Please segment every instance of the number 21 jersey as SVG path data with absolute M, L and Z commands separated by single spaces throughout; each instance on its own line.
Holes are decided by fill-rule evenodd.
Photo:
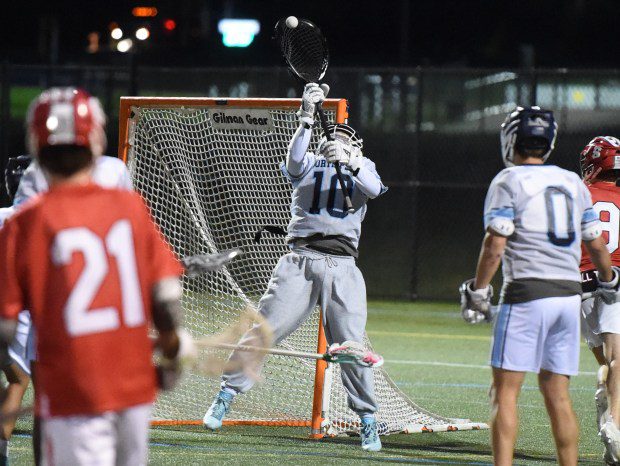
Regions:
M 620 189 L 612 182 L 597 181 L 591 184 L 588 188 L 592 196 L 593 208 L 599 218 L 608 250 L 611 254 L 612 264 L 616 266 L 620 266 Z M 595 268 L 588 253 L 587 249 L 582 248 L 581 271 L 591 270 Z
M 156 380 L 152 359 L 152 344 L 148 336 L 151 314 L 152 285 L 167 277 L 180 276 L 180 265 L 154 226 L 147 208 L 137 193 L 107 189 L 92 184 L 80 186 L 59 186 L 32 201 L 6 223 L 0 231 L 0 317 L 14 320 L 22 309 L 30 309 L 33 322 L 38 329 L 37 346 L 36 408 L 40 416 L 92 415 L 152 402 L 155 396 Z

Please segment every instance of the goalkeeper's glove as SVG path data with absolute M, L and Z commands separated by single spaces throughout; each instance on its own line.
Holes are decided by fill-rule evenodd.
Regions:
M 461 295 L 461 313 L 463 318 L 467 323 L 476 324 L 485 321 L 489 322 L 492 320 L 491 305 L 491 299 L 493 295 L 493 289 L 491 285 L 481 289 L 473 290 L 474 278 L 466 281 L 460 286 L 459 291 Z
M 332 141 L 328 141 L 323 145 L 322 152 L 328 162 L 333 163 L 341 163 L 347 166 L 354 175 L 357 175 L 363 163 L 363 156 L 361 150 L 357 147 L 347 145 L 337 139 Z
M 314 116 L 316 109 L 316 105 L 323 102 L 325 99 L 325 93 L 317 83 L 308 83 L 304 88 L 302 99 L 302 103 L 298 113 L 297 112 L 300 122 L 310 126 L 314 126 Z

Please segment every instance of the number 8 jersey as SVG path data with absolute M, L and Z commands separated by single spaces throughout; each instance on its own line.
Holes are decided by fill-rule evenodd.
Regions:
M 588 188 L 592 196 L 593 208 L 601 223 L 603 234 L 607 242 L 607 247 L 612 259 L 612 264 L 616 266 L 620 266 L 620 190 L 614 182 L 598 181 L 591 184 Z M 587 249 L 583 248 L 582 252 L 581 269 L 583 271 L 591 270 L 595 268 L 588 253 Z
M 498 174 L 490 185 L 485 202 L 484 213 L 485 229 L 495 231 L 508 237 L 502 267 L 504 279 L 503 297 L 506 303 L 522 302 L 545 297 L 547 292 L 556 297 L 564 294 L 558 290 L 565 290 L 566 295 L 579 293 L 581 277 L 579 271 L 582 239 L 590 240 L 600 234 L 600 223 L 593 209 L 589 191 L 580 178 L 574 173 L 552 165 L 522 165 L 505 169 Z
M 369 198 L 357 185 L 356 178 L 346 167 L 342 165 L 342 174 L 355 210 L 352 214 L 347 211 L 335 167 L 322 156 L 307 152 L 304 157 L 302 173 L 298 176 L 294 176 L 287 171 L 285 162 L 281 166 L 282 171 L 293 184 L 291 211 L 292 217 L 288 226 L 287 242 L 291 243 L 300 238 L 306 238 L 315 235 L 344 237 L 353 247 L 357 249 L 361 232 L 361 224 L 366 212 L 366 203 Z M 364 156 L 363 167 L 380 182 L 380 178 L 376 170 L 374 162 Z M 388 189 L 381 184 L 379 195 L 383 193 Z

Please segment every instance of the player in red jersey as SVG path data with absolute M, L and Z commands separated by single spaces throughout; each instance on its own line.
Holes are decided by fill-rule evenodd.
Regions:
M 616 464 L 620 462 L 620 377 L 618 351 L 620 351 L 620 303 L 606 304 L 594 295 L 597 281 L 592 262 L 586 249 L 582 247 L 582 258 L 580 266 L 582 274 L 583 299 L 582 304 L 582 332 L 588 345 L 601 366 L 598 373 L 598 385 L 595 397 L 597 409 L 597 420 L 602 440 L 606 445 L 605 459 L 608 464 Z M 588 185 L 592 198 L 594 210 L 598 213 L 613 265 L 620 266 L 620 139 L 608 136 L 600 136 L 593 139 L 581 152 L 580 163 L 583 178 Z
M 139 195 L 126 191 L 102 188 L 92 183 L 90 175 L 95 160 L 103 151 L 105 138 L 99 117 L 100 107 L 86 92 L 74 89 L 55 90 L 41 94 L 34 105 L 28 127 L 28 146 L 49 180 L 50 191 L 33 200 L 6 223 L 0 235 L 0 339 L 6 343 L 11 342 L 21 309 L 30 309 L 34 325 L 38 328 L 37 344 L 36 413 L 43 418 L 43 464 L 137 465 L 146 463 L 149 418 L 158 383 L 158 372 L 152 363 L 152 344 L 147 333 L 151 322 L 158 331 L 162 353 L 175 371 L 178 359 L 189 342 L 178 329 L 181 289 L 179 279 L 182 269 L 154 225 L 147 208 Z

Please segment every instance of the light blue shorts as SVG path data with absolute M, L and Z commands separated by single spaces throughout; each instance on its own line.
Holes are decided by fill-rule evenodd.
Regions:
M 496 317 L 491 348 L 491 366 L 514 371 L 539 373 L 541 369 L 564 375 L 577 375 L 579 366 L 580 336 L 580 309 L 581 299 L 579 295 L 545 298 L 517 304 L 502 304 Z

